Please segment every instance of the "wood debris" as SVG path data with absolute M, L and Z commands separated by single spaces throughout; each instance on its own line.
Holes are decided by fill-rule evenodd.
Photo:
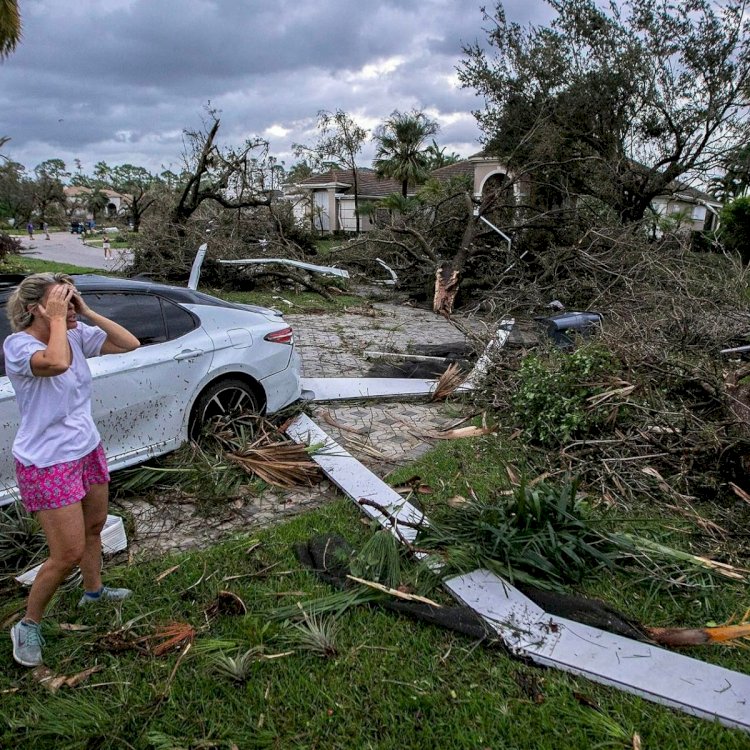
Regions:
M 51 692 L 54 693 L 62 687 L 76 687 L 85 681 L 92 675 L 104 669 L 104 665 L 98 665 L 94 666 L 72 675 L 57 675 L 47 666 L 41 665 L 32 670 L 32 677 Z

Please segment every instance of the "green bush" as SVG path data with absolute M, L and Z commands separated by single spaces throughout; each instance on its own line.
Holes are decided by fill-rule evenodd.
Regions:
M 517 390 L 511 400 L 518 420 L 530 440 L 550 445 L 563 443 L 586 434 L 602 423 L 605 413 L 592 407 L 588 399 L 604 390 L 606 384 L 602 381 L 614 372 L 615 364 L 612 355 L 598 345 L 588 345 L 567 354 L 554 349 L 542 355 L 531 354 L 523 360 L 519 369 Z
M 720 238 L 726 250 L 739 253 L 744 263 L 750 262 L 750 197 L 743 197 L 735 200 L 725 206 L 721 212 L 721 222 L 719 232 Z
M 22 246 L 20 241 L 4 232 L 0 232 L 0 263 L 5 259 L 7 255 L 14 254 L 16 255 L 20 253 Z

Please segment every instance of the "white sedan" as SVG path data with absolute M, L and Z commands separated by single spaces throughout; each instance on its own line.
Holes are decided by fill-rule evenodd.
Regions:
M 122 324 L 139 338 L 142 346 L 134 352 L 88 359 L 93 378 L 92 414 L 102 437 L 110 469 L 120 469 L 170 451 L 199 433 L 202 425 L 219 415 L 275 412 L 300 398 L 300 361 L 294 345 L 293 332 L 276 310 L 228 302 L 197 291 L 145 281 L 116 279 L 93 275 L 73 276 L 76 286 L 92 309 Z M 5 373 L 4 361 L 0 351 L 0 506 L 18 496 L 11 448 L 19 418 L 14 392 Z M 5 306 L 16 279 L 0 277 L 0 341 L 10 333 Z

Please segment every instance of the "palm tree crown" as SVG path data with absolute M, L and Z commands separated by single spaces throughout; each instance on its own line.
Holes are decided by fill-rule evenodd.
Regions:
M 16 47 L 20 40 L 21 34 L 21 21 L 17 0 L 0 0 L 0 59 L 6 58 Z
M 439 126 L 422 112 L 401 113 L 395 110 L 386 121 L 375 130 L 374 137 L 378 144 L 377 150 L 373 165 L 378 175 L 398 180 L 402 183 L 402 195 L 406 197 L 409 183 L 415 183 L 425 179 L 430 161 L 423 141 L 437 133 Z

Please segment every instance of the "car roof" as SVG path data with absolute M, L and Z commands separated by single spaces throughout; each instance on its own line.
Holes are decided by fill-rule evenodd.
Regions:
M 178 303 L 214 306 L 255 312 L 263 314 L 280 315 L 279 311 L 255 305 L 230 302 L 196 290 L 159 283 L 147 278 L 137 278 L 129 279 L 92 274 L 70 274 L 76 286 L 81 292 L 137 292 L 161 296 Z M 0 274 L 0 302 L 5 302 L 13 290 L 28 274 Z
M 137 292 L 161 295 L 178 302 L 201 304 L 209 304 L 221 306 L 234 307 L 234 303 L 228 302 L 197 291 L 155 282 L 148 279 L 126 279 L 93 274 L 70 274 L 77 288 L 81 291 L 104 291 Z M 7 297 L 26 275 L 22 274 L 0 274 L 0 298 Z

